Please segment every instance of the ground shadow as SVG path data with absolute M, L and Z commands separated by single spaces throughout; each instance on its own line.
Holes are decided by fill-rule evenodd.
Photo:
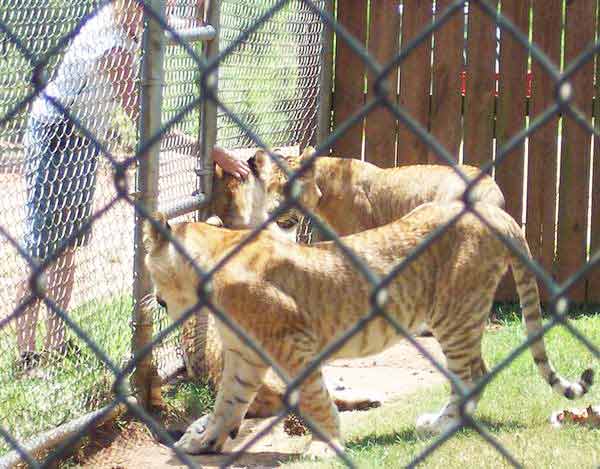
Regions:
M 414 426 L 408 426 L 400 430 L 382 435 L 369 435 L 346 443 L 347 449 L 360 449 L 366 447 L 375 445 L 380 446 L 391 446 L 402 442 L 410 444 L 428 440 L 433 441 L 435 437 L 426 438 L 418 435 Z M 521 422 L 517 421 L 506 421 L 500 422 L 491 420 L 487 417 L 474 419 L 482 428 L 493 434 L 518 430 L 522 430 L 528 427 Z M 477 430 L 473 428 L 468 427 L 460 430 L 458 434 L 465 435 L 478 434 Z
M 416 433 L 414 427 L 405 427 L 404 429 L 386 434 L 380 435 L 369 435 L 346 443 L 346 448 L 350 450 L 363 448 L 369 446 L 389 446 L 399 443 L 397 442 L 414 443 L 420 440 Z
M 500 422 L 493 420 L 487 417 L 482 417 L 480 418 L 476 418 L 475 422 L 481 425 L 485 429 L 491 433 L 509 432 L 516 430 L 524 430 L 530 427 L 519 421 L 513 420 L 504 421 Z M 470 431 L 474 432 L 477 430 L 469 429 L 465 431 Z
M 298 458 L 299 455 L 274 451 L 264 451 L 266 452 L 246 453 L 240 454 L 235 461 L 235 466 L 239 466 L 247 468 L 260 468 L 278 467 L 281 463 L 290 461 Z M 201 467 L 221 467 L 225 462 L 229 460 L 233 453 L 221 453 L 208 455 L 190 456 L 190 459 Z M 170 466 L 177 467 L 181 467 L 184 463 L 173 453 L 170 459 L 165 463 Z

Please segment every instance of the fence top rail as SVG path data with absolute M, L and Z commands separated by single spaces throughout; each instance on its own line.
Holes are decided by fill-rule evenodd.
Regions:
M 200 42 L 198 41 L 206 42 L 214 39 L 217 33 L 216 29 L 211 25 L 200 26 L 178 30 L 175 30 L 176 36 L 169 31 L 165 32 L 167 45 L 173 45 L 178 44 L 181 39 L 187 42 Z

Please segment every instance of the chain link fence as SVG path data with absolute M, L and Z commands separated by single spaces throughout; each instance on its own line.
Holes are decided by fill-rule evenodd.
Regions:
M 80 207 L 81 219 L 49 224 L 61 227 L 59 233 L 42 237 L 58 241 L 51 246 L 37 238 L 30 242 L 24 225 L 32 223 L 27 198 L 23 174 L 33 157 L 27 155 L 31 128 L 28 122 L 48 77 L 60 77 L 60 61 L 98 15 L 121 2 L 99 7 L 96 3 L 69 3 L 52 13 L 31 1 L 0 9 L 0 27 L 3 61 L 2 79 L 9 82 L 2 90 L 0 129 L 2 180 L 2 204 L 11 221 L 0 223 L 1 292 L 8 299 L 18 294 L 18 282 L 24 280 L 25 301 L 5 302 L 0 317 L 0 413 L 9 417 L 0 422 L 3 450 L 13 449 L 33 467 L 40 466 L 22 445 L 30 436 L 106 404 L 102 416 L 123 404 L 172 446 L 174 442 L 147 410 L 143 390 L 137 389 L 138 402 L 132 401 L 127 378 L 155 353 L 159 367 L 177 352 L 176 330 L 184 319 L 206 307 L 261 358 L 272 364 L 265 351 L 219 309 L 204 291 L 216 270 L 204 272 L 167 231 L 163 232 L 189 260 L 200 279 L 198 303 L 175 323 L 167 323 L 151 311 L 151 323 L 160 324 L 151 342 L 139 343 L 131 333 L 132 281 L 148 275 L 139 271 L 132 277 L 135 232 L 155 207 L 206 192 L 207 161 L 199 163 L 185 135 L 205 146 L 219 142 L 223 147 L 240 148 L 306 145 L 316 134 L 319 107 L 324 101 L 316 78 L 321 76 L 322 32 L 335 31 L 337 41 L 345 41 L 374 76 L 374 93 L 360 110 L 320 141 L 315 154 L 323 154 L 355 124 L 376 108 L 385 108 L 416 135 L 441 160 L 453 165 L 453 156 L 388 95 L 389 75 L 414 49 L 453 16 L 462 14 L 465 1 L 454 1 L 405 45 L 391 63 L 380 64 L 339 24 L 325 1 L 298 0 L 213 2 L 212 9 L 220 9 L 219 48 L 209 53 L 189 44 L 166 23 L 161 1 L 146 1 L 142 9 L 150 27 L 146 28 L 143 70 L 150 70 L 164 54 L 166 88 L 162 92 L 162 119 L 153 116 L 141 126 L 141 142 L 135 149 L 123 139 L 124 129 L 114 130 L 111 112 L 93 113 L 78 94 L 81 78 L 68 75 L 67 88 L 75 93 L 72 102 L 50 101 L 48 113 L 67 125 L 52 128 L 62 132 L 50 150 L 51 157 L 58 153 L 89 171 L 54 174 L 32 185 L 48 188 L 50 200 L 57 189 Z M 433 233 L 390 272 L 381 277 L 371 271 L 360 255 L 300 204 L 292 186 L 314 161 L 310 160 L 289 176 L 291 197 L 270 216 L 269 222 L 291 207 L 303 211 L 317 229 L 324 231 L 363 275 L 370 292 L 371 306 L 360 320 L 317 355 L 309 367 L 290 380 L 274 362 L 273 367 L 288 385 L 285 397 L 287 408 L 271 426 L 297 407 L 293 393 L 318 366 L 374 318 L 383 318 L 444 373 L 458 393 L 462 407 L 538 337 L 529 337 L 472 389 L 468 390 L 429 355 L 385 309 L 385 292 L 393 278 L 436 241 L 457 219 Z M 562 72 L 518 28 L 484 0 L 470 3 L 498 23 L 503 33 L 514 37 L 546 71 L 557 86 L 556 102 L 498 149 L 495 159 L 483 168 L 485 173 L 502 164 L 512 150 L 557 113 L 570 117 L 597 140 L 600 136 L 595 128 L 571 102 L 573 90 L 569 82 L 578 69 L 595 58 L 600 42 L 592 44 Z M 600 264 L 600 253 L 592 252 L 587 263 L 560 285 L 507 239 L 501 239 L 551 293 L 551 316 L 542 333 L 561 323 L 599 359 L 599 349 L 566 319 L 567 290 Z M 517 468 L 520 463 L 476 420 L 464 413 L 461 426 L 446 431 L 409 464 L 416 467 L 464 425 L 473 429 Z M 52 262 L 63 260 L 76 245 L 76 265 L 70 302 L 64 299 L 69 280 L 61 270 L 55 294 L 51 277 Z M 133 170 L 150 164 L 160 142 L 160 170 L 169 176 L 155 187 L 139 176 L 133 191 Z M 161 89 L 160 75 L 142 72 L 141 103 L 152 102 L 147 89 Z M 44 464 L 59 458 L 71 442 L 100 418 L 99 413 L 45 459 Z M 151 293 L 146 284 L 136 290 L 137 310 L 133 326 L 148 327 L 140 292 Z M 49 311 L 37 318 L 37 325 L 18 324 L 28 316 L 36 301 Z M 221 262 L 221 267 L 246 246 L 267 223 L 263 224 Z M 24 329 L 35 331 L 35 347 L 16 343 Z M 158 38 L 166 28 L 175 38 L 175 44 L 161 48 Z M 195 468 L 188 455 L 173 447 L 181 462 Z M 93 119 L 101 119 L 107 138 L 97 133 Z M 93 196 L 76 198 L 91 185 L 96 186 Z M 103 103 L 104 94 L 94 94 L 87 103 Z M 64 213 L 63 207 L 50 206 L 41 212 Z M 471 211 L 492 228 L 468 203 L 460 216 Z M 355 466 L 347 455 L 334 448 L 349 467 Z M 153 386 L 152 382 L 137 379 L 135 386 Z M 32 247 L 46 246 L 49 252 L 40 254 Z M 251 440 L 248 446 L 268 432 L 268 427 Z M 139 57 L 135 40 L 129 55 Z M 318 434 L 315 424 L 307 417 L 306 424 Z M 61 413 L 55 407 L 63 400 L 66 410 Z M 477 181 L 468 182 L 466 197 Z M 234 462 L 240 453 L 234 453 L 227 464 Z M 38 42 L 41 28 L 49 28 Z M 55 324 L 65 322 L 64 332 Z M 182 9 L 193 7 L 176 2 Z
M 12 437 L 0 443 L 0 456 L 11 448 L 10 441 L 27 442 L 44 432 L 111 403 L 113 398 L 111 366 L 104 359 L 121 367 L 131 357 L 132 331 L 134 240 L 134 208 L 118 195 L 114 181 L 122 167 L 129 200 L 137 199 L 135 154 L 139 135 L 136 110 L 141 95 L 142 9 L 135 1 L 98 2 L 94 1 L 44 3 L 25 1 L 3 6 L 0 12 L 2 56 L 1 72 L 0 179 L 3 189 L 0 200 L 7 223 L 2 223 L 0 291 L 5 300 L 1 314 L 0 341 L 0 403 L 3 429 Z M 276 29 L 263 32 L 261 39 L 263 60 L 258 62 L 256 53 L 241 54 L 222 79 L 235 91 L 224 99 L 247 109 L 273 129 L 272 143 L 293 146 L 313 133 L 318 70 L 321 23 L 316 15 L 307 23 L 307 11 L 298 3 L 280 16 Z M 197 195 L 204 166 L 198 159 L 201 135 L 200 72 L 196 60 L 204 54 L 203 42 L 211 37 L 210 31 L 195 31 L 204 24 L 204 1 L 167 1 L 166 15 L 175 32 L 166 33 L 164 52 L 164 86 L 161 105 L 163 123 L 177 120 L 161 143 L 157 203 L 165 209 Z M 167 376 L 181 365 L 179 338 L 175 333 L 154 349 L 154 362 L 161 376 Z M 49 301 L 30 297 L 29 277 L 40 261 L 49 265 L 43 268 Z M 262 12 L 253 8 L 239 12 L 231 1 L 231 11 L 248 16 L 223 17 L 229 37 L 237 35 L 240 19 L 250 25 Z M 288 50 L 285 68 L 277 60 L 277 54 L 294 41 L 292 35 L 303 29 L 318 29 L 306 38 L 303 49 Z M 63 309 L 82 332 L 99 346 L 100 358 L 51 309 Z M 293 104 L 312 110 L 309 117 L 296 113 L 283 128 L 276 128 L 283 109 Z M 279 87 L 251 97 L 253 82 L 268 83 L 255 67 L 260 66 Z M 163 310 L 153 310 L 151 321 L 158 332 L 169 323 Z M 299 67 L 312 67 L 305 90 L 297 78 Z M 71 236 L 73 248 L 61 250 L 60 243 Z M 177 219 L 195 219 L 194 212 L 186 211 Z M 52 251 L 58 251 L 56 268 L 51 267 Z M 184 107 L 191 108 L 182 119 L 176 115 Z M 50 99 L 42 98 L 45 80 L 50 80 L 45 90 Z M 118 47 L 119 54 L 109 55 L 106 51 Z M 104 64 L 98 59 L 106 53 L 110 57 Z M 65 98 L 56 103 L 51 100 L 58 95 Z M 85 224 L 93 212 L 93 224 Z M 50 402 L 47 395 L 59 396 Z M 94 75 L 102 65 L 102 74 Z M 301 104 L 311 98 L 308 107 Z
M 273 8 L 277 2 L 273 1 L 248 2 L 244 1 L 229 1 L 222 4 L 220 28 L 220 43 L 222 50 L 234 45 L 231 52 L 219 63 L 219 99 L 269 146 L 306 146 L 312 139 L 316 131 L 321 63 L 322 36 L 323 25 L 316 14 L 302 2 L 292 1 L 277 10 L 270 20 L 264 23 L 243 43 L 236 45 L 236 40 L 241 33 L 248 30 L 259 18 Z M 226 148 L 256 148 L 256 142 L 223 110 L 218 113 L 218 144 Z M 316 7 L 323 9 L 324 2 L 315 2 Z
M 4 300 L 0 309 L 0 413 L 3 427 L 21 442 L 40 432 L 61 425 L 111 401 L 111 382 L 109 370 L 73 331 L 65 325 L 44 301 L 30 297 L 28 280 L 34 265 L 82 226 L 91 213 L 106 210 L 106 215 L 95 222 L 92 237 L 83 236 L 74 243 L 74 255 L 67 254 L 59 261 L 56 270 L 46 270 L 48 294 L 114 363 L 124 364 L 129 358 L 131 340 L 133 208 L 116 198 L 111 163 L 97 148 L 65 115 L 33 90 L 31 78 L 37 72 L 46 77 L 55 77 L 47 93 L 64 96 L 63 106 L 75 96 L 84 80 L 90 79 L 91 60 L 82 51 L 106 48 L 112 37 L 107 7 L 100 9 L 91 1 L 57 2 L 20 1 L 3 4 L 0 10 L 2 57 L 0 112 L 2 119 L 0 126 L 0 205 L 5 216 L 0 237 L 0 295 Z M 132 153 L 135 134 L 121 107 L 112 106 L 115 97 L 105 74 L 86 88 L 71 111 L 80 124 L 90 129 L 97 129 L 105 149 L 119 162 Z M 139 53 L 134 43 L 122 43 L 124 52 L 138 60 Z M 133 89 L 123 92 L 123 101 L 134 100 Z M 122 83 L 135 78 L 123 69 Z M 0 445 L 0 455 L 10 448 L 4 439 Z M 107 64 L 114 71 L 119 64 Z M 19 247 L 10 240 L 19 240 Z

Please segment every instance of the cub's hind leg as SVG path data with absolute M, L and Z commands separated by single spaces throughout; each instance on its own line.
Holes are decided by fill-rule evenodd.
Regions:
M 461 381 L 465 391 L 473 388 L 476 381 L 481 377 L 485 370 L 485 365 L 481 356 L 481 342 L 485 317 L 470 318 L 465 322 L 465 315 L 455 315 L 453 323 L 434 329 L 434 335 L 439 342 L 447 361 L 447 368 Z M 418 417 L 416 425 L 417 432 L 421 434 L 439 434 L 461 423 L 461 410 L 462 392 L 453 385 L 449 401 L 438 413 L 424 414 Z M 480 393 L 472 397 L 464 407 L 464 411 L 470 414 L 474 411 L 480 397 Z
M 191 424 L 176 445 L 180 449 L 190 454 L 220 452 L 228 436 L 235 439 L 244 416 L 262 383 L 268 368 L 257 355 L 239 342 L 225 347 L 223 376 L 220 383 L 213 413 L 202 417 Z
M 335 451 L 332 447 L 342 450 L 339 414 L 325 383 L 320 367 L 303 380 L 299 387 L 299 411 L 305 421 L 309 421 L 318 429 L 318 434 L 313 432 L 312 441 L 304 453 L 313 457 L 328 457 L 335 456 Z M 287 346 L 288 350 L 284 350 L 282 356 L 288 357 L 281 365 L 292 379 L 298 376 L 309 364 L 311 360 L 316 354 L 312 340 L 307 342 L 306 337 L 298 337 L 289 341 Z
M 305 420 L 310 419 L 311 423 L 315 425 L 319 434 L 313 432 L 311 443 L 305 451 L 307 455 L 314 457 L 330 457 L 335 456 L 335 451 L 333 447 L 342 450 L 339 414 L 336 406 L 333 401 L 325 384 L 321 369 L 320 369 L 306 378 L 302 383 L 300 387 L 299 406 L 300 414 Z

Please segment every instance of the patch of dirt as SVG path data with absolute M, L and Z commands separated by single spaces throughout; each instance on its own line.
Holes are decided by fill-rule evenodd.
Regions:
M 424 355 L 419 352 L 408 342 L 403 342 L 378 355 L 356 360 L 338 360 L 324 367 L 325 376 L 329 389 L 339 394 L 345 392 L 371 396 L 380 400 L 384 406 L 418 390 L 442 383 L 444 378 Z M 116 435 L 101 441 L 95 441 L 94 453 L 78 458 L 82 467 L 92 467 L 100 469 L 186 468 L 170 448 L 155 441 L 143 424 L 131 421 Z M 230 467 L 239 468 L 263 468 L 276 467 L 283 461 L 301 453 L 308 441 L 308 437 L 291 437 L 283 430 L 283 422 L 279 422 Z M 209 468 L 220 467 L 232 453 L 243 448 L 246 443 L 272 423 L 274 419 L 246 419 L 235 441 L 230 440 L 226 443 L 223 454 L 189 457 L 199 466 Z M 437 360 L 444 363 L 440 347 L 434 338 L 417 338 L 418 342 Z M 342 412 L 342 430 L 351 426 L 355 412 Z

